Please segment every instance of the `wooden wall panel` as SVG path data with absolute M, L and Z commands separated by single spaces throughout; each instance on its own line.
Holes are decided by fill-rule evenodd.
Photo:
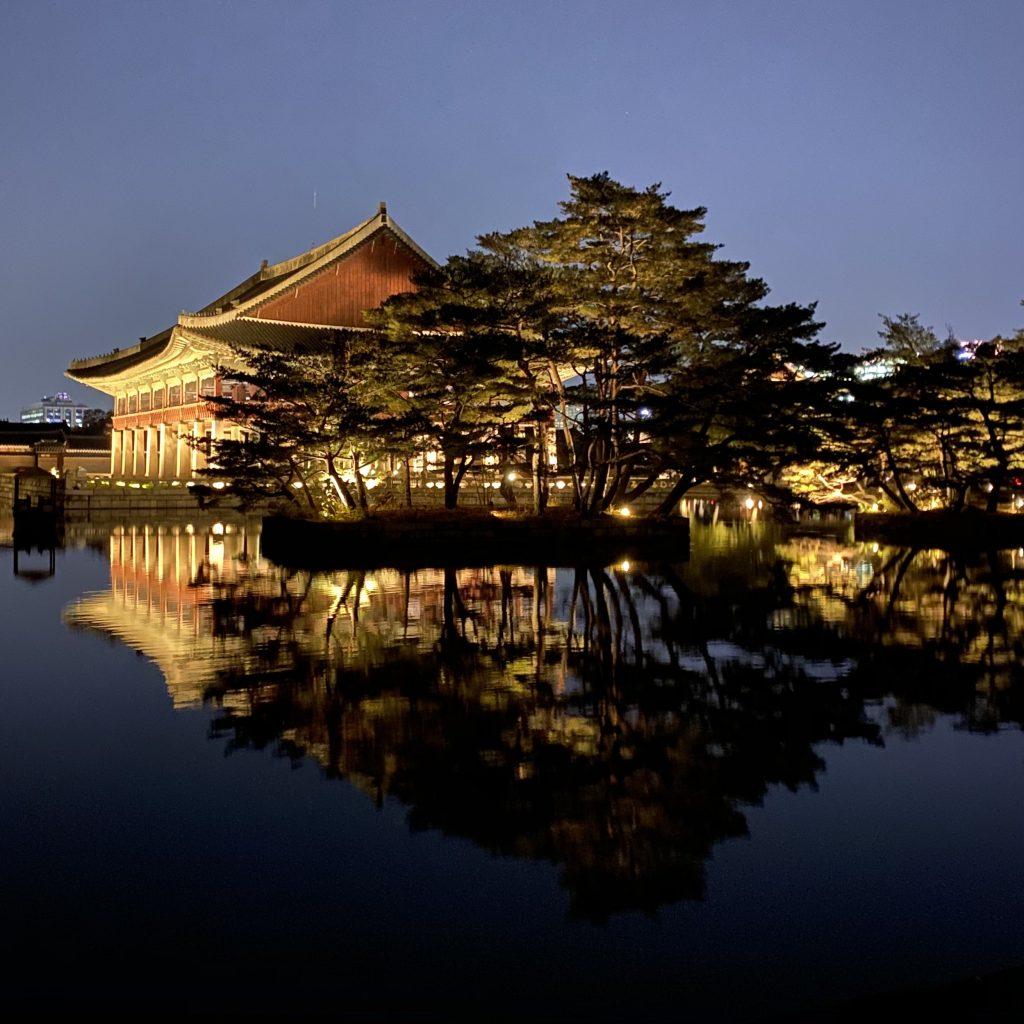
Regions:
M 382 232 L 319 274 L 269 301 L 248 315 L 259 318 L 301 323 L 359 327 L 365 325 L 363 311 L 377 307 L 391 295 L 412 290 L 411 276 L 425 267 L 420 257 L 387 232 Z

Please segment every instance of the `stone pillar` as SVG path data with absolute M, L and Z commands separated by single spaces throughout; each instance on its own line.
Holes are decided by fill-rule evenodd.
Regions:
M 123 430 L 113 430 L 111 437 L 111 453 L 110 472 L 111 478 L 115 478 L 119 476 L 121 472 L 121 464 L 123 456 Z
M 205 465 L 205 461 L 201 452 L 197 447 L 190 447 L 191 456 L 190 465 L 190 477 L 194 477 L 197 470 L 201 469 Z M 194 440 L 202 437 L 202 423 L 198 420 L 193 420 L 191 432 Z
M 167 471 L 167 443 L 168 439 L 166 426 L 163 422 L 156 427 L 157 435 L 157 464 L 155 474 L 155 478 L 159 480 L 165 480 Z
M 184 422 L 179 421 L 176 425 L 175 432 L 175 451 L 174 478 L 180 481 L 187 479 L 188 475 L 187 469 L 188 465 L 188 450 L 185 439 L 187 428 Z
M 213 450 L 212 442 L 223 436 L 223 431 L 217 419 L 213 418 L 209 423 L 209 434 L 211 442 L 211 458 L 208 460 L 208 464 L 216 464 L 216 459 L 212 456 Z
M 150 480 L 155 478 L 157 470 L 157 429 L 152 426 L 146 428 L 144 432 L 146 456 L 145 461 L 144 476 Z

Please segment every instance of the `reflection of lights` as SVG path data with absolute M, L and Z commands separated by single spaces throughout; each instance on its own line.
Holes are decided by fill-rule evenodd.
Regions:
M 754 508 L 755 503 L 753 499 L 748 497 L 744 502 L 744 505 L 746 509 L 750 510 Z

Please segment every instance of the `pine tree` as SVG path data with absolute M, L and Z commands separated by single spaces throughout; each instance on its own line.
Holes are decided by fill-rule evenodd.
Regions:
M 366 337 L 353 334 L 345 337 L 329 336 L 308 350 L 284 352 L 247 349 L 237 351 L 237 362 L 245 368 L 232 370 L 233 394 L 212 399 L 222 417 L 240 427 L 241 437 L 196 442 L 208 446 L 209 465 L 201 475 L 231 479 L 234 492 L 248 498 L 286 497 L 316 516 L 368 506 L 362 472 L 377 453 L 368 451 L 376 439 L 366 430 L 377 410 L 360 399 L 360 386 L 367 371 Z
M 748 264 L 715 258 L 717 246 L 701 239 L 706 210 L 674 208 L 658 184 L 637 191 L 602 174 L 586 178 L 570 177 L 570 198 L 561 204 L 562 216 L 503 237 L 552 272 L 542 324 L 535 329 L 559 370 L 550 381 L 572 469 L 577 508 L 588 515 L 635 500 L 664 475 L 673 482 L 660 511 L 668 515 L 691 486 L 712 478 L 726 479 L 744 465 L 749 474 L 776 467 L 786 447 L 798 448 L 804 437 L 796 410 L 822 388 L 822 375 L 835 349 L 814 341 L 821 325 L 813 321 L 813 306 L 762 307 L 767 288 L 762 281 L 747 277 Z
M 529 399 L 513 375 L 515 351 L 506 333 L 495 322 L 495 313 L 482 290 L 479 266 L 473 258 L 453 258 L 443 267 L 417 276 L 416 291 L 391 298 L 369 318 L 383 335 L 373 385 L 392 417 L 401 419 L 421 450 L 441 452 L 445 509 L 455 509 L 466 473 L 482 468 L 487 457 L 497 455 L 500 446 L 515 447 L 507 429 L 520 421 L 529 409 Z M 387 416 L 379 420 L 384 430 L 390 430 Z

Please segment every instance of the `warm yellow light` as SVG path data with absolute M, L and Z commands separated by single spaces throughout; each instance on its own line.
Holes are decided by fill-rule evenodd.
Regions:
M 225 481 L 216 481 L 212 483 L 212 487 L 217 490 L 223 490 L 226 486 Z
M 560 490 L 565 489 L 566 485 L 565 481 L 559 480 L 555 482 L 555 487 Z
M 749 510 L 753 509 L 755 503 L 752 498 L 747 498 L 744 502 L 745 508 Z
M 220 536 L 224 535 L 225 531 L 224 523 L 217 522 L 212 525 L 211 530 L 214 535 Z
M 134 489 L 140 489 L 142 485 L 138 482 L 131 482 L 128 486 Z
M 511 482 L 514 482 L 518 478 L 518 474 L 514 471 L 511 471 L 506 474 L 506 479 Z
M 305 486 L 302 481 L 294 481 L 291 485 L 293 489 L 297 490 L 301 489 Z
M 907 484 L 906 489 L 908 492 L 912 492 L 916 491 L 917 487 L 916 483 L 911 482 Z
M 627 506 L 622 506 L 617 510 L 617 514 L 622 517 L 630 517 L 632 514 L 631 509 Z
M 619 569 L 624 572 L 629 572 L 631 568 L 631 563 L 627 560 L 623 560 L 619 565 Z

